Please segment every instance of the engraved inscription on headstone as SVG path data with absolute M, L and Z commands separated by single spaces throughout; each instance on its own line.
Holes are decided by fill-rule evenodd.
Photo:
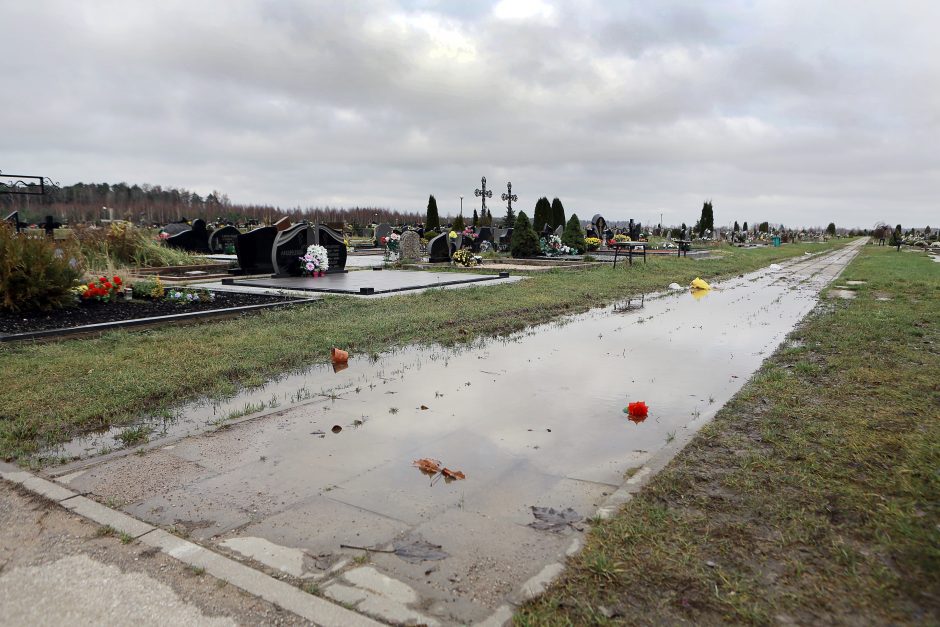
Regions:
M 316 243 L 326 248 L 329 266 L 327 272 L 328 274 L 344 272 L 347 258 L 347 249 L 342 234 L 330 228 L 323 225 L 318 225 L 315 230 L 316 236 Z

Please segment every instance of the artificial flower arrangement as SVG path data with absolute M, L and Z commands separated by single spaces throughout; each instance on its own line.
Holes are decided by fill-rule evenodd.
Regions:
M 320 245 L 313 244 L 308 247 L 305 254 L 299 258 L 301 262 L 301 271 L 304 276 L 321 276 L 329 269 L 328 254 L 326 248 Z
M 626 243 L 632 241 L 630 236 L 623 234 L 615 234 L 613 239 L 615 243 Z
M 451 230 L 448 235 L 449 239 L 456 239 L 458 235 L 456 231 L 452 230 Z
M 598 249 L 601 244 L 601 239 L 594 237 L 585 238 L 585 246 L 588 251 L 594 251 Z
M 472 226 L 467 226 L 462 232 L 461 234 L 465 239 L 469 239 L 470 241 L 474 241 L 478 238 L 478 234 L 474 230 Z
M 189 304 L 201 302 L 211 302 L 215 300 L 215 294 L 205 289 L 185 288 L 175 288 L 167 291 L 164 298 L 168 301 L 179 304 Z
M 103 276 L 99 277 L 98 281 L 94 281 L 78 286 L 75 291 L 81 301 L 88 302 L 94 301 L 101 302 L 109 302 L 115 299 L 123 291 L 123 281 L 120 276 L 114 276 L 110 278 Z
M 556 235 L 552 235 L 547 238 L 540 238 L 540 246 L 542 254 L 548 256 L 557 256 L 573 254 L 573 249 L 563 244 L 560 237 Z
M 464 267 L 471 267 L 478 264 L 478 260 L 471 250 L 466 248 L 462 248 L 454 253 L 452 257 L 453 262 Z
M 393 232 L 389 236 L 380 238 L 380 244 L 386 248 L 390 252 L 397 252 L 399 248 L 400 240 L 401 236 L 399 234 Z

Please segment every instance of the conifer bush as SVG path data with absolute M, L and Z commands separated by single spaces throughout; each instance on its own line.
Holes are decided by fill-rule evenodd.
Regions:
M 585 233 L 576 214 L 572 214 L 570 218 L 567 222 L 561 238 L 563 244 L 577 250 L 582 253 L 586 250 L 585 241 Z
M 75 303 L 75 297 L 71 290 L 81 276 L 81 266 L 77 252 L 71 244 L 64 242 L 54 242 L 44 238 L 34 238 L 16 234 L 9 225 L 0 224 L 0 309 L 13 312 L 47 311 L 64 307 Z
M 512 257 L 517 258 L 537 256 L 540 252 L 539 238 L 525 212 L 520 211 L 517 217 L 514 225 L 510 247 Z

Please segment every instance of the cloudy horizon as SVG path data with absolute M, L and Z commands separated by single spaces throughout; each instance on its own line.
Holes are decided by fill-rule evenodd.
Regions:
M 940 3 L 917 0 L 894 2 L 779 0 L 605 2 L 376 0 L 350 3 L 242 0 L 139 2 L 2 1 L 6 28 L 0 49 L 8 64 L 0 111 L 4 124 L 0 168 L 5 173 L 45 175 L 58 182 L 122 182 L 225 192 L 233 201 L 294 207 L 379 206 L 421 212 L 433 193 L 443 214 L 455 214 L 462 194 L 465 216 L 480 204 L 472 195 L 484 175 L 495 196 L 487 203 L 496 217 L 505 211 L 499 196 L 510 180 L 520 208 L 530 213 L 540 195 L 561 198 L 568 213 L 647 223 L 693 223 L 707 198 L 714 202 L 716 224 L 769 221 L 786 225 L 868 227 L 881 220 L 913 227 L 940 221 L 936 198 L 940 180 L 940 45 L 934 31 L 940 20 Z

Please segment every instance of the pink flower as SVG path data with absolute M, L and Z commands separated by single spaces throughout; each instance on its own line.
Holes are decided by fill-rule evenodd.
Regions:
M 311 272 L 315 270 L 315 264 L 311 262 L 307 262 L 305 267 L 307 271 Z

